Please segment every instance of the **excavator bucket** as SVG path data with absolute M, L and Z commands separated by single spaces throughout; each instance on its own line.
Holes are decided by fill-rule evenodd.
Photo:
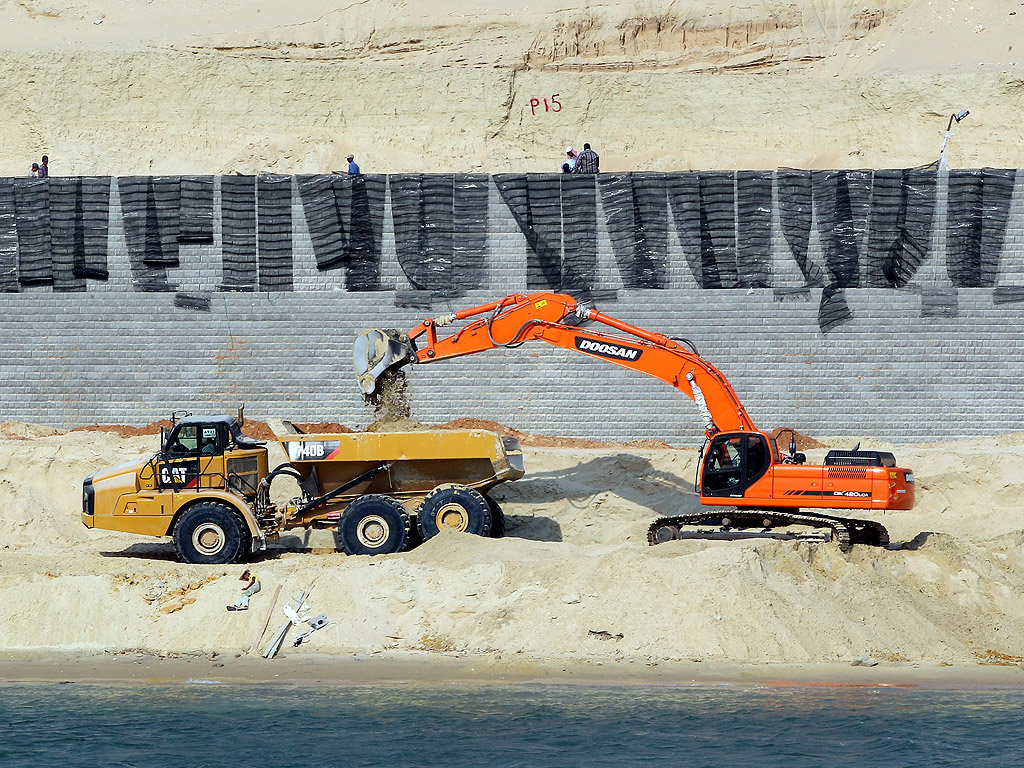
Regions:
M 417 361 L 415 348 L 407 335 L 396 330 L 386 329 L 370 329 L 362 331 L 355 339 L 353 351 L 353 360 L 356 377 L 363 395 L 371 398 L 377 394 L 378 381 L 382 375 L 388 371 L 396 369 Z

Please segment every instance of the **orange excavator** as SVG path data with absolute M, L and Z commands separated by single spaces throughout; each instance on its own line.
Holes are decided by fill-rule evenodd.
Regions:
M 406 365 L 431 363 L 497 348 L 515 348 L 527 342 L 542 341 L 657 378 L 678 389 L 694 401 L 704 421 L 705 435 L 695 489 L 707 511 L 662 517 L 648 528 L 650 545 L 681 538 L 739 539 L 764 536 L 782 539 L 837 540 L 844 549 L 852 544 L 889 546 L 888 532 L 880 523 L 827 513 L 846 510 L 910 510 L 915 503 L 913 472 L 897 466 L 892 453 L 857 449 L 828 451 L 823 465 L 811 465 L 797 449 L 794 431 L 790 431 L 789 453 L 781 453 L 772 435 L 757 428 L 723 373 L 699 355 L 692 343 L 645 330 L 585 306 L 567 294 L 549 293 L 513 294 L 502 299 L 421 322 L 408 333 L 387 329 L 364 330 L 353 345 L 356 376 L 364 396 L 372 402 L 379 396 L 384 383 Z M 470 320 L 449 336 L 440 337 L 437 329 Z M 580 326 L 585 322 L 598 323 L 619 333 Z

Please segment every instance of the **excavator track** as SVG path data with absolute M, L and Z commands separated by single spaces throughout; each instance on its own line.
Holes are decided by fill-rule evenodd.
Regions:
M 844 552 L 854 544 L 889 547 L 889 535 L 884 526 L 877 522 L 817 513 L 802 513 L 798 511 L 745 509 L 716 511 L 671 516 L 658 519 L 648 528 L 648 541 L 651 546 L 667 541 L 690 538 L 729 540 L 753 538 L 770 538 L 786 540 L 836 541 Z M 772 530 L 802 526 L 819 531 L 827 528 L 832 534 Z

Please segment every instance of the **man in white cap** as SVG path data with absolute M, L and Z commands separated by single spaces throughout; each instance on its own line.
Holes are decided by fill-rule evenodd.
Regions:
M 360 174 L 361 172 L 359 167 L 354 161 L 354 154 L 349 154 L 346 158 L 348 162 L 348 174 L 353 175 Z
M 566 157 L 562 162 L 560 169 L 561 173 L 573 173 L 577 157 L 577 154 L 571 146 L 566 146 Z

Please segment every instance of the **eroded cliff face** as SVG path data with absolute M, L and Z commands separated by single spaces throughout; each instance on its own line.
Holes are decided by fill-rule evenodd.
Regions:
M 1024 20 L 1008 3 L 976 9 L 952 0 L 802 0 L 738 4 L 715 0 L 652 3 L 614 2 L 597 8 L 539 0 L 517 9 L 453 0 L 430 4 L 375 0 L 339 8 L 314 0 L 300 0 L 284 9 L 269 1 L 228 0 L 210 7 L 195 0 L 166 0 L 109 9 L 92 0 L 1 1 L 0 120 L 7 138 L 0 150 L 0 175 L 25 175 L 35 155 L 49 152 L 54 174 L 322 172 L 345 168 L 345 154 L 355 152 L 364 172 L 555 171 L 566 144 L 594 143 L 606 170 L 672 170 L 730 168 L 912 166 L 935 160 L 949 114 L 964 107 L 973 113 L 946 151 L 955 166 L 1019 166 L 1024 80 L 1013 46 Z

